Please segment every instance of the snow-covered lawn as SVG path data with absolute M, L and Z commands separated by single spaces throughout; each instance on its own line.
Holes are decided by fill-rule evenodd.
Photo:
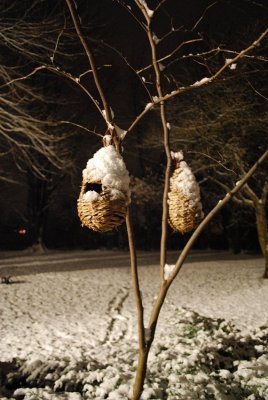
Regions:
M 0 284 L 0 398 L 32 400 L 39 399 L 69 399 L 73 400 L 90 399 L 130 399 L 136 361 L 137 339 L 136 332 L 135 307 L 131 290 L 131 280 L 129 267 L 76 270 L 74 264 L 73 271 L 41 273 L 13 277 L 13 285 Z M 263 262 L 262 258 L 246 257 L 240 260 L 234 259 L 186 263 L 181 273 L 171 288 L 160 318 L 156 337 L 149 362 L 148 378 L 142 399 L 193 400 L 197 399 L 236 400 L 244 399 L 253 400 L 268 399 L 268 281 L 261 278 L 263 271 Z M 146 318 L 157 291 L 159 273 L 157 264 L 139 268 Z

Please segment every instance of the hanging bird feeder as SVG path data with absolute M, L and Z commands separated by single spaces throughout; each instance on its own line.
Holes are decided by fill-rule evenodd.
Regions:
M 130 201 L 129 180 L 129 175 L 122 157 L 116 149 L 111 143 L 111 137 L 107 134 L 104 138 L 104 147 L 97 151 L 92 158 L 88 160 L 86 168 L 83 171 L 83 176 L 80 194 L 78 200 L 78 214 L 83 227 L 84 226 L 95 231 L 106 232 L 118 227 L 124 222 L 127 211 L 127 207 Z
M 168 205 L 169 215 L 168 220 L 169 224 L 174 231 L 177 231 L 183 234 L 192 230 L 198 225 L 203 217 L 202 206 L 200 199 L 200 188 L 189 166 L 183 159 L 183 153 L 179 152 L 175 153 L 171 151 L 171 156 L 176 162 L 176 168 L 170 179 L 170 187 L 168 195 Z

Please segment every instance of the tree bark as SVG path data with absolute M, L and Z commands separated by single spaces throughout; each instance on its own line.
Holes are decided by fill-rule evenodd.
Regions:
M 265 269 L 263 277 L 264 279 L 268 279 L 268 258 L 266 255 L 265 265 Z
M 268 230 L 267 221 L 266 208 L 266 204 L 259 201 L 255 206 L 256 214 L 256 218 L 257 228 L 258 238 L 260 246 L 263 256 L 265 260 L 265 269 L 263 277 L 268 279 Z
M 133 395 L 132 400 L 140 400 L 141 395 L 143 391 L 143 388 L 147 370 L 147 363 L 150 346 L 139 350 L 139 354 L 138 363 L 136 371 L 135 382 L 133 388 Z
M 28 219 L 30 238 L 31 246 L 35 252 L 42 252 L 44 249 L 44 229 L 46 221 L 48 210 L 49 191 L 48 186 L 48 181 L 37 176 L 33 174 L 29 168 L 28 173 L 28 202 L 27 206 L 28 210 Z

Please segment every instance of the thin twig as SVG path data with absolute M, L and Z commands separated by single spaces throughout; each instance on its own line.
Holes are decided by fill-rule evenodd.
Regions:
M 172 52 L 167 55 L 162 57 L 162 58 L 155 60 L 159 63 L 168 59 L 174 55 L 177 51 L 181 49 L 184 45 L 201 41 L 203 41 L 204 40 L 200 38 L 198 39 L 194 39 L 186 41 L 183 42 L 178 45 Z M 153 64 L 150 64 L 137 71 L 138 74 L 147 70 L 153 67 Z
M 259 96 L 263 98 L 267 101 L 268 101 L 268 98 L 258 91 L 251 83 L 251 81 L 250 83 L 247 79 L 247 81 L 250 86 L 254 91 L 255 93 L 259 95 Z
M 54 63 L 54 59 L 56 54 L 56 52 L 58 48 L 60 39 L 66 28 L 66 20 L 64 16 L 64 26 L 61 31 L 60 31 L 56 41 L 52 56 L 51 57 L 51 62 Z
M 6 86 L 9 86 L 16 82 L 22 81 L 27 79 L 34 75 L 38 72 L 44 70 L 52 71 L 53 72 L 66 78 L 70 80 L 75 84 L 79 86 L 79 87 L 90 99 L 98 110 L 102 117 L 105 119 L 105 118 L 97 102 L 91 94 L 86 88 L 80 81 L 77 77 L 73 76 L 71 73 L 64 71 L 58 67 L 56 66 L 46 65 L 42 65 L 35 68 L 29 73 L 23 76 L 16 78 L 13 79 L 0 86 L 0 89 Z
M 66 0 L 74 25 L 76 32 L 83 47 L 87 56 L 89 63 L 91 67 L 94 80 L 97 89 L 101 99 L 104 108 L 107 125 L 109 128 L 109 124 L 112 123 L 112 119 L 111 110 L 109 106 L 103 91 L 98 75 L 97 70 L 95 66 L 95 62 L 90 48 L 82 32 L 82 29 L 80 21 L 76 11 L 75 10 L 73 5 L 72 0 Z
M 71 121 L 64 120 L 60 120 L 59 123 L 72 125 L 73 126 L 77 127 L 86 131 L 100 137 L 103 137 L 103 135 L 92 130 L 91 130 L 84 126 L 73 122 Z
M 205 10 L 201 16 L 192 28 L 191 30 L 193 31 L 195 28 L 196 30 L 196 28 L 203 19 L 208 10 L 214 6 L 214 5 L 218 3 L 218 1 L 216 1 L 214 2 L 208 6 L 207 6 Z
M 127 130 L 128 133 L 131 132 L 138 123 L 144 116 L 147 113 L 151 110 L 157 105 L 163 101 L 169 100 L 180 94 L 202 87 L 207 84 L 212 82 L 218 78 L 229 66 L 237 61 L 241 58 L 246 54 L 258 46 L 261 41 L 266 37 L 268 33 L 268 29 L 266 29 L 252 44 L 245 49 L 240 52 L 233 58 L 229 60 L 220 68 L 219 68 L 215 74 L 206 79 L 201 80 L 185 87 L 181 87 L 162 97 L 158 98 L 158 99 L 151 103 L 146 105 L 145 109 L 140 113 L 132 123 Z

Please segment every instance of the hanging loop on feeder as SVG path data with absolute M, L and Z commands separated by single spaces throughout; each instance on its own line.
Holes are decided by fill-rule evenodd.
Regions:
M 179 168 L 180 164 L 180 161 L 182 161 L 184 157 L 183 155 L 183 151 L 181 150 L 177 152 L 175 152 L 171 151 L 171 157 L 175 162 L 175 168 Z
M 105 133 L 102 140 L 104 148 L 105 147 L 111 145 L 113 145 L 120 154 L 121 154 L 122 150 L 121 141 L 117 134 L 117 133 L 114 127 L 109 127 Z

